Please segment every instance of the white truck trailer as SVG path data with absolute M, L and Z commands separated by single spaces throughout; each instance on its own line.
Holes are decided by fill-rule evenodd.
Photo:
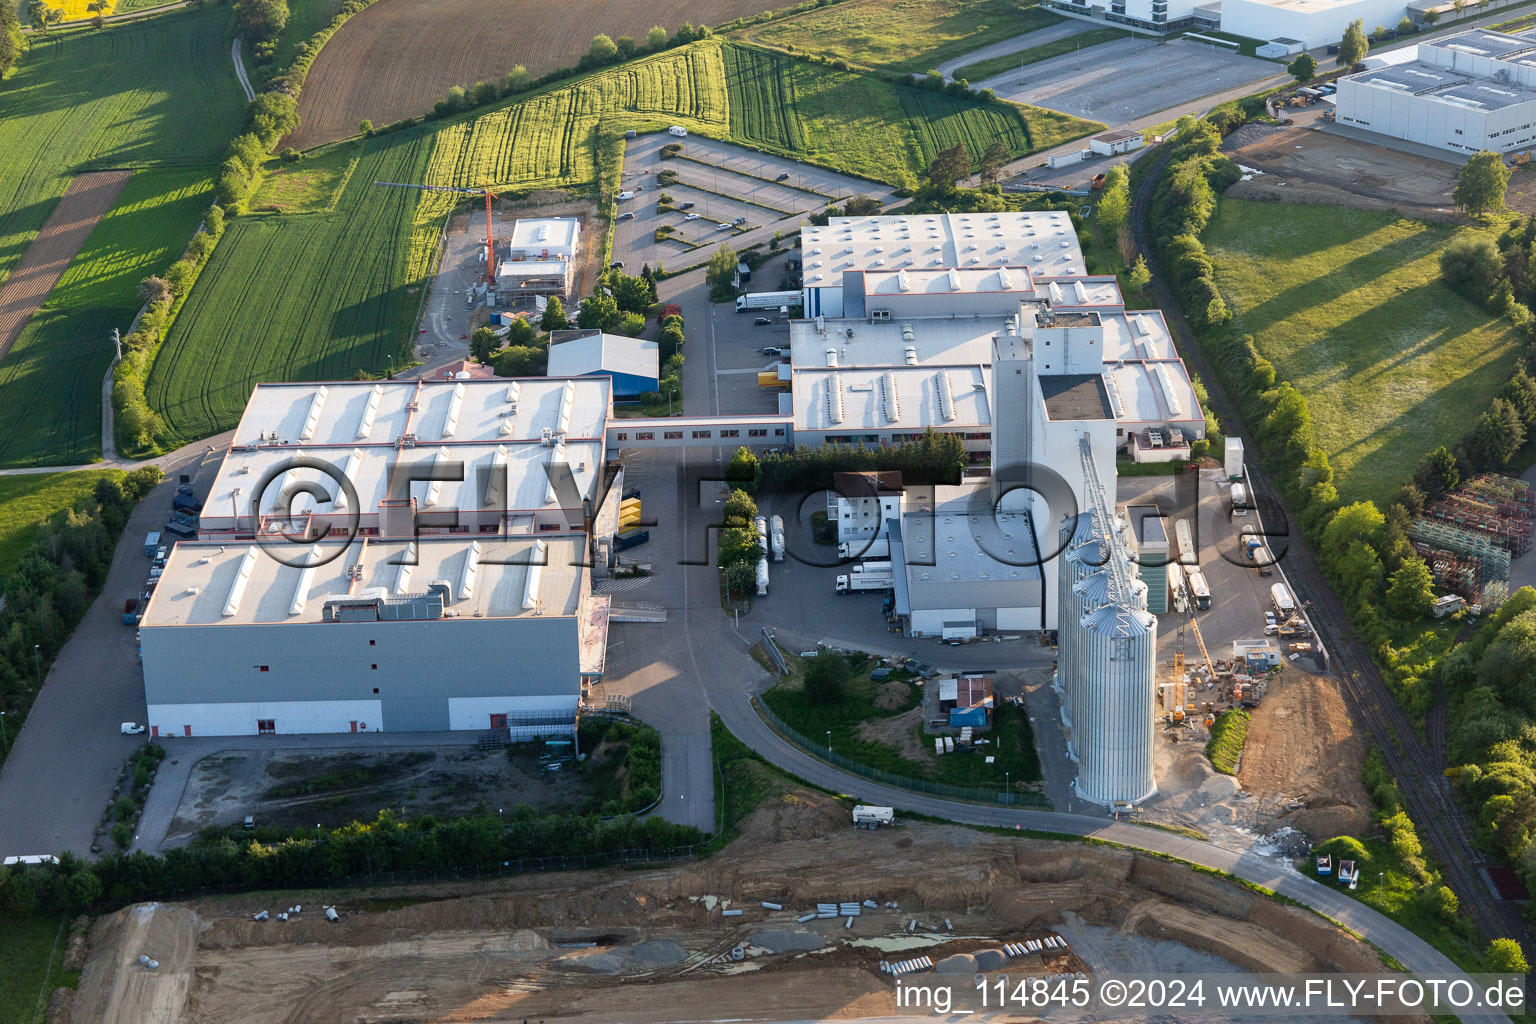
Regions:
M 890 554 L 889 541 L 884 537 L 874 540 L 856 540 L 839 543 L 839 556 L 844 559 L 887 559 Z
M 856 805 L 852 812 L 852 819 L 855 827 L 867 829 L 876 829 L 883 825 L 892 825 L 895 820 L 894 808 L 886 806 L 864 805 Z
M 889 573 L 855 573 L 836 576 L 836 593 L 843 595 L 851 593 L 884 591 L 894 587 L 893 575 Z
M 758 310 L 783 309 L 800 305 L 802 300 L 801 291 L 783 291 L 748 293 L 736 297 L 736 312 L 741 313 Z
M 770 520 L 770 535 L 772 559 L 776 562 L 784 562 L 786 553 L 786 547 L 784 522 L 781 516 L 775 514 Z
M 1196 608 L 1204 610 L 1211 607 L 1211 594 L 1206 580 L 1202 572 L 1198 570 L 1192 570 L 1187 573 L 1188 583 Z
M 1271 588 L 1272 599 L 1276 609 L 1282 620 L 1295 612 L 1296 607 L 1294 599 L 1287 586 L 1283 583 L 1276 582 Z
M 769 592 L 769 577 L 768 560 L 765 556 L 758 561 L 756 569 L 756 592 L 759 597 L 767 596 Z

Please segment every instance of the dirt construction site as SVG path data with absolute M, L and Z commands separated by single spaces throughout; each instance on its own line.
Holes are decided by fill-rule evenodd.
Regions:
M 881 1016 L 895 1012 L 891 983 L 879 966 L 924 956 L 963 987 L 978 969 L 1033 975 L 1104 971 L 1369 971 L 1381 968 L 1374 950 L 1312 913 L 1278 903 L 1234 883 L 1157 858 L 1108 848 L 988 834 L 955 826 L 909 823 L 872 832 L 851 828 L 847 806 L 820 794 L 792 790 L 769 799 L 742 822 L 740 838 L 711 859 L 643 869 L 526 875 L 490 882 L 380 890 L 248 894 L 181 904 L 139 904 L 100 918 L 94 924 L 77 993 L 56 999 L 49 1020 L 94 1024 L 369 1022 L 806 1020 Z M 808 918 L 820 904 L 858 904 L 858 917 Z M 293 903 L 303 910 L 284 923 L 276 915 Z M 325 904 L 335 905 L 338 921 L 326 921 Z

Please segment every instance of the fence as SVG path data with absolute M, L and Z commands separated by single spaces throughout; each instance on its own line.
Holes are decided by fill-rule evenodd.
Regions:
M 859 763 L 830 750 L 823 744 L 813 743 L 782 720 L 771 708 L 754 698 L 752 702 L 753 707 L 768 725 L 783 738 L 816 759 L 872 781 L 914 792 L 925 793 L 951 799 L 982 803 L 997 803 L 1049 808 L 1049 801 L 1040 793 L 1013 793 L 997 790 L 961 786 L 895 774 Z
M 234 882 L 182 888 L 136 894 L 129 902 L 186 900 L 227 893 L 282 889 L 345 889 L 493 878 L 524 873 L 663 863 L 692 859 L 713 850 L 711 843 L 700 843 L 663 850 L 634 849 L 594 853 L 511 860 L 492 865 L 405 869 L 358 874 L 323 881 L 305 880 L 263 880 L 255 882 Z M 99 914 L 125 906 L 122 901 L 104 900 L 92 904 L 91 914 Z

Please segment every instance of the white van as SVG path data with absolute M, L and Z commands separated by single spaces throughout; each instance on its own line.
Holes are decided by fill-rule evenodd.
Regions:
M 669 134 L 676 137 L 686 137 L 688 133 L 685 127 L 675 125 L 668 128 Z

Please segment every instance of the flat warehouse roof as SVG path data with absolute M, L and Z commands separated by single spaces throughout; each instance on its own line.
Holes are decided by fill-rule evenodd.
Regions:
M 942 368 L 903 366 L 887 369 L 795 369 L 792 389 L 796 429 L 823 431 L 919 430 L 930 426 L 941 429 L 987 426 L 991 423 L 986 371 L 979 366 Z
M 1122 423 L 1203 422 L 1204 416 L 1183 362 L 1176 360 L 1129 362 L 1122 365 L 1105 365 L 1103 377 L 1115 418 Z
M 500 509 L 504 511 L 575 507 L 553 490 L 549 467 L 560 462 L 567 466 L 582 498 L 593 496 L 603 468 L 604 443 L 601 439 L 545 446 L 539 442 L 427 445 L 409 449 L 377 446 L 334 446 L 263 447 L 254 451 L 231 451 L 225 458 L 207 496 L 205 517 L 248 516 L 255 487 L 275 471 L 282 471 L 262 488 L 260 514 L 274 515 L 282 493 L 297 484 L 315 483 L 331 501 L 318 501 L 314 495 L 294 492 L 289 514 L 352 512 L 371 515 L 386 498 L 402 497 L 413 466 L 422 474 L 439 464 L 461 463 L 463 480 L 410 480 L 409 491 L 420 511 Z M 322 468 L 293 467 L 300 457 L 326 464 L 352 483 L 360 506 L 356 509 L 346 509 L 347 498 L 337 479 Z
M 499 379 L 257 384 L 231 441 L 234 446 L 266 444 L 323 445 L 393 444 L 412 434 L 417 444 L 538 440 L 545 429 L 575 439 L 601 439 L 608 414 L 610 383 L 603 378 L 503 378 Z
M 286 565 L 253 543 L 180 542 L 173 547 L 140 626 L 321 623 L 328 599 L 363 596 L 365 591 L 378 590 L 392 598 L 423 594 L 434 581 L 443 580 L 450 590 L 444 618 L 503 618 L 570 616 L 577 614 L 586 578 L 584 538 L 559 534 L 537 538 L 478 538 L 468 536 L 382 541 L 359 537 L 349 542 L 321 542 L 307 551 L 302 545 L 282 545 L 281 556 L 300 565 Z M 310 559 L 324 563 L 308 569 L 300 566 Z
M 1024 499 L 1016 492 L 1005 496 L 1002 507 L 994 510 L 988 486 L 935 486 L 933 512 L 919 509 L 903 512 L 901 533 L 909 592 L 915 604 L 920 604 L 920 593 L 925 583 L 1038 581 L 1042 576 L 1028 514 L 1021 509 Z
M 1103 350 L 1105 362 L 1125 360 L 1160 359 L 1176 359 L 1176 351 L 1162 313 L 1159 309 L 1118 313 L 1100 313 L 1100 319 L 1104 334 Z
M 654 379 L 659 375 L 659 342 L 603 333 L 595 330 L 585 333 L 556 331 L 548 352 L 548 372 L 553 377 L 604 371 Z
M 1066 212 L 1028 212 L 898 215 L 832 218 L 827 226 L 810 225 L 802 229 L 803 282 L 806 287 L 841 287 L 843 273 L 850 270 L 1003 267 L 1027 266 L 1033 272 L 1055 275 L 1087 273 L 1076 233 Z
M 823 333 L 814 319 L 790 322 L 790 351 L 794 368 L 859 367 L 897 367 L 909 364 L 908 349 L 912 349 L 913 366 L 960 366 L 983 365 L 992 362 L 992 336 L 1005 328 L 1006 316 L 980 318 L 906 317 L 883 321 L 825 319 Z
M 571 247 L 579 236 L 580 224 L 575 218 L 535 218 L 531 219 L 519 219 L 515 222 L 511 235 L 510 244 L 513 249 L 531 249 L 540 250 L 551 247 Z

